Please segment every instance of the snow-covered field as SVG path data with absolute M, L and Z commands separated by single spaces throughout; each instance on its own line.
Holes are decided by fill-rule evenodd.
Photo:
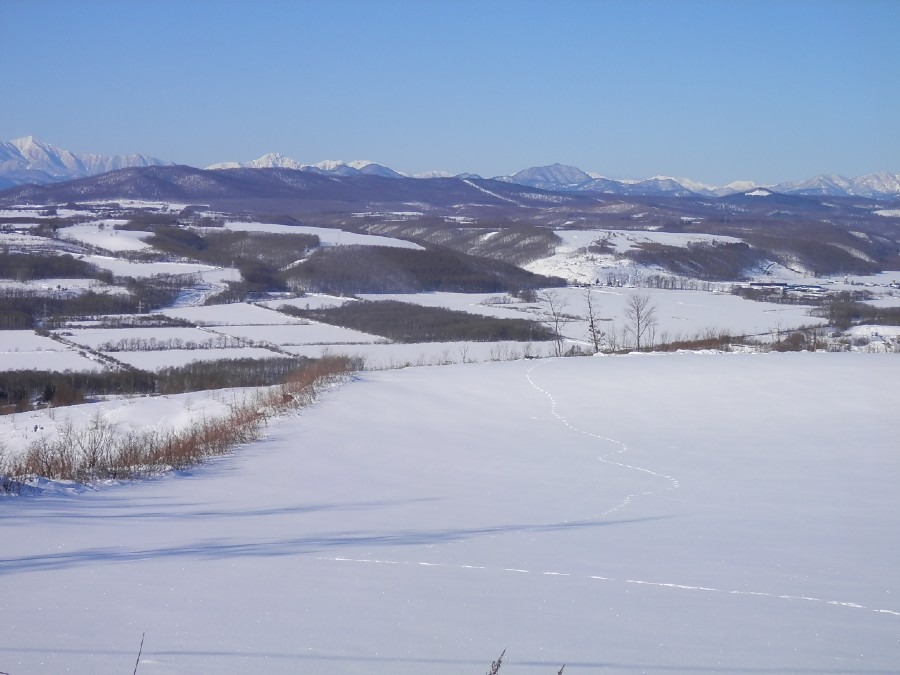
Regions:
M 47 337 L 38 335 L 30 330 L 10 330 L 0 332 L 0 371 L 40 370 L 61 371 L 65 370 L 88 371 L 101 369 L 102 365 L 81 355 L 69 347 Z
M 84 328 L 64 331 L 66 339 L 86 347 L 105 350 L 128 351 L 143 349 L 156 349 L 198 346 L 216 342 L 216 334 L 192 327 L 139 327 L 114 329 L 102 328 Z
M 98 418 L 112 427 L 116 434 L 125 434 L 132 431 L 180 431 L 203 420 L 227 416 L 232 406 L 250 401 L 257 390 L 253 388 L 232 388 L 171 395 L 123 397 L 95 403 L 70 406 L 57 409 L 47 408 L 0 416 L 0 447 L 13 456 L 26 450 L 29 444 L 42 438 L 52 440 L 69 425 L 75 429 L 87 428 Z M 63 492 L 73 488 L 59 484 Z M 0 509 L 11 502 L 0 502 Z
M 215 267 L 198 263 L 154 262 L 135 262 L 110 256 L 90 255 L 83 255 L 82 259 L 102 269 L 110 270 L 114 275 L 138 278 L 160 275 L 191 274 L 196 274 L 216 270 Z
M 432 366 L 449 364 L 515 360 L 530 357 L 546 357 L 554 354 L 555 344 L 551 342 L 527 342 L 500 341 L 496 342 L 438 342 L 405 344 L 389 343 L 289 346 L 282 347 L 289 353 L 310 358 L 319 358 L 326 355 L 336 356 L 340 355 L 363 359 L 365 370 L 375 370 L 416 366 Z
M 209 349 L 170 349 L 159 351 L 149 351 L 117 352 L 112 355 L 116 360 L 137 368 L 150 371 L 157 371 L 169 367 L 180 367 L 194 362 L 227 360 L 232 359 L 265 359 L 285 357 L 285 355 L 272 350 L 260 347 L 230 347 Z
M 300 414 L 272 425 L 268 438 L 185 474 L 80 493 L 8 498 L 1 505 L 0 669 L 10 673 L 129 672 L 145 633 L 139 673 L 482 673 L 505 647 L 504 673 L 581 672 L 784 672 L 889 673 L 900 663 L 900 548 L 896 516 L 900 511 L 900 426 L 894 399 L 900 364 L 894 355 L 800 354 L 752 355 L 644 355 L 498 363 L 367 373 Z
M 620 331 L 627 326 L 626 305 L 631 295 L 647 296 L 655 310 L 657 340 L 665 333 L 669 339 L 694 336 L 709 331 L 727 331 L 734 335 L 753 335 L 771 331 L 788 330 L 802 326 L 821 325 L 825 321 L 809 316 L 810 306 L 753 302 L 728 293 L 714 293 L 702 291 L 679 291 L 638 288 L 619 288 L 599 286 L 591 289 L 592 301 L 603 331 Z M 502 318 L 517 318 L 540 319 L 547 314 L 547 302 L 526 303 L 497 294 L 426 293 L 416 294 L 367 295 L 370 300 L 389 299 L 430 306 L 435 306 Z M 588 329 L 583 318 L 587 316 L 586 288 L 569 287 L 549 290 L 563 313 L 575 318 L 560 325 L 562 334 L 575 341 L 587 341 Z M 512 300 L 508 303 L 491 303 L 505 297 Z
M 21 351 L 9 352 L 0 347 L 0 370 L 5 371 L 35 370 L 61 372 L 66 370 L 77 371 L 86 371 L 103 370 L 103 364 L 85 357 L 74 351 Z
M 240 339 L 249 340 L 258 343 L 268 343 L 278 345 L 356 344 L 363 343 L 384 342 L 386 338 L 342 327 L 318 323 L 308 323 L 306 324 L 288 324 L 268 326 L 224 326 L 216 328 L 218 332 Z
M 161 310 L 161 313 L 174 318 L 183 319 L 204 326 L 239 325 L 255 326 L 262 325 L 297 324 L 307 323 L 305 320 L 289 316 L 272 310 L 247 303 L 230 303 L 232 304 L 188 307 Z
M 309 234 L 318 236 L 322 246 L 358 245 L 375 246 L 382 246 L 423 250 L 423 246 L 405 240 L 389 237 L 351 233 L 340 229 L 305 226 L 286 225 L 251 222 L 226 222 L 224 227 L 229 230 L 286 234 Z
M 98 247 L 112 252 L 133 251 L 151 248 L 142 240 L 151 236 L 153 232 L 145 232 L 114 229 L 116 224 L 124 224 L 128 221 L 111 219 L 96 222 L 73 225 L 63 229 L 60 236 L 65 239 Z
M 352 301 L 350 298 L 319 294 L 311 294 L 297 298 L 289 298 L 266 301 L 259 304 L 276 310 L 283 305 L 286 305 L 303 309 L 316 309 L 337 307 Z
M 651 231 L 600 230 L 558 230 L 554 232 L 561 240 L 554 255 L 531 262 L 525 268 L 536 273 L 560 277 L 578 283 L 595 283 L 598 279 L 605 284 L 608 273 L 632 275 L 667 274 L 651 267 L 640 265 L 618 256 L 642 244 L 660 244 L 669 246 L 684 247 L 692 243 L 735 243 L 741 240 L 732 237 L 697 233 L 671 233 Z M 609 248 L 610 253 L 593 253 L 586 250 L 590 245 L 603 241 Z

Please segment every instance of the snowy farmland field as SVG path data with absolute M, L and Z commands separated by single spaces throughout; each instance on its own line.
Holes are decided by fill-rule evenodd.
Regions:
M 261 347 L 227 347 L 223 348 L 199 349 L 170 349 L 154 351 L 117 352 L 113 354 L 116 360 L 139 369 L 155 372 L 170 367 L 177 368 L 191 363 L 209 361 L 217 361 L 239 359 L 254 359 L 258 360 L 285 357 L 286 355 Z
M 241 325 L 250 326 L 263 326 L 285 324 L 302 324 L 307 322 L 301 319 L 285 315 L 273 310 L 246 303 L 231 303 L 233 304 L 186 307 L 174 309 L 168 308 L 159 312 L 173 318 L 186 320 L 201 326 Z
M 384 342 L 386 338 L 342 327 L 319 323 L 305 322 L 302 324 L 298 323 L 266 326 L 251 325 L 247 326 L 221 326 L 216 329 L 220 333 L 244 340 L 248 340 L 258 343 L 268 343 L 279 345 L 352 344 L 364 343 Z
M 180 347 L 192 343 L 202 347 L 215 342 L 217 337 L 215 333 L 192 327 L 139 327 L 137 328 L 81 328 L 65 331 L 67 339 L 80 345 L 94 349 L 124 351 L 135 351 L 141 349 L 162 349 L 166 347 Z
M 264 223 L 231 221 L 223 225 L 227 230 L 284 234 L 306 234 L 318 236 L 323 247 L 347 245 L 383 246 L 418 250 L 423 250 L 423 246 L 405 240 L 389 237 L 353 233 L 338 229 L 293 225 L 268 224 Z
M 364 344 L 286 346 L 284 350 L 294 355 L 315 358 L 340 355 L 364 360 L 366 370 L 377 370 L 415 366 L 426 366 L 493 361 L 505 361 L 525 358 L 551 356 L 554 352 L 554 342 L 529 342 L 499 341 L 495 342 L 451 342 Z
M 139 278 L 159 275 L 196 274 L 218 270 L 214 266 L 197 263 L 157 262 L 135 262 L 115 257 L 95 255 L 85 255 L 80 258 L 100 268 L 110 270 L 114 275 L 118 276 Z
M 102 365 L 82 355 L 69 347 L 47 337 L 39 335 L 29 330 L 11 330 L 0 332 L 0 371 L 43 370 L 62 371 L 67 370 L 82 371 L 102 370 Z
M 696 336 L 708 331 L 727 331 L 734 335 L 752 335 L 823 324 L 825 320 L 809 316 L 810 306 L 755 302 L 727 293 L 596 286 L 590 290 L 595 308 L 603 329 L 621 331 L 626 325 L 626 304 L 632 295 L 648 296 L 651 306 L 656 308 L 656 335 L 666 334 L 670 339 Z M 500 318 L 540 318 L 547 313 L 547 302 L 525 303 L 501 294 L 424 293 L 408 294 L 366 295 L 369 300 L 391 299 L 409 303 L 440 307 Z M 583 317 L 587 317 L 586 288 L 568 287 L 548 290 L 556 297 L 562 313 L 572 316 L 576 320 L 563 322 L 560 329 L 564 336 L 574 341 L 587 340 L 588 329 Z
M 151 248 L 142 240 L 152 236 L 152 232 L 147 232 L 123 230 L 116 230 L 114 226 L 128 223 L 124 220 L 107 220 L 91 223 L 85 223 L 70 226 L 62 230 L 62 238 L 86 244 L 114 252 L 135 251 Z
M 478 673 L 506 647 L 503 673 L 580 672 L 894 672 L 900 659 L 900 545 L 895 526 L 900 507 L 900 428 L 894 399 L 900 364 L 894 355 L 800 353 L 739 355 L 674 354 L 522 361 L 368 373 L 325 396 L 314 408 L 272 424 L 267 438 L 184 474 L 92 491 L 5 499 L 2 536 L 0 666 L 10 673 L 121 672 L 132 668 L 141 634 L 146 634 L 140 671 L 163 673 Z

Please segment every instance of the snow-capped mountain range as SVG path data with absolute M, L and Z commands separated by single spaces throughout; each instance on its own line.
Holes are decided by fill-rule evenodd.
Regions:
M 749 181 L 737 181 L 721 186 L 708 185 L 685 178 L 658 176 L 642 180 L 616 180 L 572 166 L 554 164 L 547 166 L 529 168 L 508 176 L 496 176 L 495 180 L 558 192 L 578 192 L 642 196 L 699 196 L 718 197 L 764 188 L 777 193 L 823 196 L 854 196 L 878 199 L 900 199 L 900 175 L 882 172 L 851 178 L 835 175 L 820 175 L 807 180 L 764 185 Z M 173 164 L 156 158 L 135 154 L 110 156 L 94 154 L 78 154 L 61 149 L 30 136 L 0 143 L 0 189 L 28 183 L 44 184 L 95 175 L 122 168 Z M 305 164 L 277 153 L 270 153 L 250 162 L 225 162 L 207 166 L 207 170 L 283 168 L 334 176 L 372 175 L 387 178 L 454 178 L 450 173 L 437 171 L 411 176 L 374 162 L 361 160 L 348 162 L 333 160 Z M 454 177 L 468 179 L 481 178 L 476 174 L 465 173 Z
M 26 183 L 44 184 L 95 175 L 122 168 L 173 164 L 162 160 L 138 154 L 118 155 L 111 156 L 107 155 L 74 153 L 43 142 L 31 136 L 27 136 L 7 142 L 0 142 L 0 189 Z
M 243 168 L 283 168 L 315 172 L 324 174 L 349 176 L 358 174 L 375 175 L 392 178 L 400 178 L 408 176 L 377 163 L 365 160 L 346 162 L 334 160 L 326 160 L 312 164 L 303 164 L 285 156 L 279 153 L 269 153 L 255 160 L 247 162 L 227 162 L 214 164 L 205 168 L 209 170 L 217 170 Z

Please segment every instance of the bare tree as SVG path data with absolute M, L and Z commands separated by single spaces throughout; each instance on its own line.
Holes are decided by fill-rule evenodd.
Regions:
M 567 307 L 567 302 L 556 290 L 546 290 L 537 294 L 537 299 L 542 305 L 540 312 L 541 321 L 549 326 L 553 331 L 555 335 L 555 356 L 561 356 L 563 352 L 563 337 L 561 333 L 561 328 L 563 324 L 573 320 L 572 316 L 566 315 L 563 310 Z
M 589 285 L 585 290 L 585 294 L 587 313 L 588 336 L 595 354 L 599 352 L 601 343 L 605 337 L 605 333 L 600 328 L 600 318 L 598 314 L 598 309 L 595 305 L 592 298 L 592 290 Z
M 640 352 L 643 338 L 656 327 L 656 306 L 651 304 L 650 295 L 641 295 L 633 294 L 628 297 L 625 309 L 625 316 L 628 323 L 628 328 L 635 337 L 636 349 Z

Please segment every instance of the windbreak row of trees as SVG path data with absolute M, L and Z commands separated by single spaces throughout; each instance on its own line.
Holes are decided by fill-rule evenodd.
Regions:
M 70 254 L 54 255 L 16 253 L 5 251 L 0 251 L 0 278 L 24 282 L 43 279 L 94 279 L 110 285 L 113 281 L 113 274 L 108 270 L 101 269 L 95 265 L 74 257 Z
M 0 412 L 6 414 L 30 409 L 34 403 L 58 406 L 75 405 L 95 396 L 149 394 L 156 390 L 156 378 L 150 373 L 138 370 L 111 371 L 107 372 L 37 371 L 0 371 Z
M 456 341 L 543 341 L 555 339 L 553 331 L 539 322 L 522 319 L 505 319 L 482 316 L 444 308 L 428 307 L 396 301 L 361 301 L 346 303 L 339 307 L 307 310 L 286 306 L 279 308 L 281 312 L 382 336 L 396 342 L 406 343 Z
M 135 314 L 170 305 L 179 292 L 195 283 L 194 275 L 161 275 L 154 277 L 135 279 L 129 278 L 124 281 L 124 293 L 99 293 L 89 290 L 82 293 L 47 293 L 26 289 L 9 288 L 0 290 L 0 330 L 12 330 L 31 329 L 39 327 L 51 328 L 72 317 L 90 317 L 113 314 Z
M 827 304 L 823 312 L 820 308 L 816 313 L 827 318 L 830 324 L 841 330 L 845 330 L 855 324 L 881 325 L 900 326 L 900 307 L 878 307 L 854 300 L 849 293 L 841 293 Z
M 125 370 L 97 372 L 11 371 L 0 372 L 0 413 L 5 414 L 31 409 L 34 404 L 57 406 L 73 405 L 101 396 L 145 395 L 154 393 L 173 394 L 236 387 L 257 387 L 281 384 L 315 367 L 318 360 L 302 357 L 276 357 L 269 359 L 229 359 L 190 363 L 183 366 L 166 368 L 156 373 L 130 368 Z M 362 366 L 356 361 L 347 361 L 345 365 L 349 370 Z

